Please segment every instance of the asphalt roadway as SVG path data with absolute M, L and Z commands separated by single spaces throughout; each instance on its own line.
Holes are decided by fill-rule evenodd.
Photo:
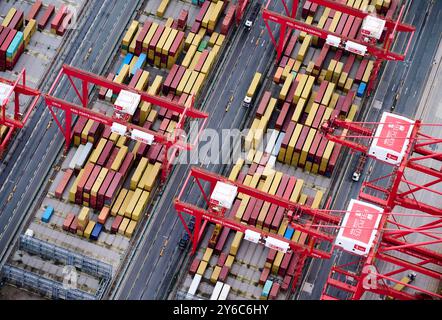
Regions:
M 177 274 L 180 270 L 180 264 L 185 255 L 177 246 L 179 240 L 183 235 L 184 229 L 173 206 L 173 199 L 179 194 L 191 165 L 177 164 L 158 203 L 154 206 L 150 222 L 141 235 L 142 239 L 134 251 L 134 256 L 129 258 L 130 264 L 127 270 L 122 272 L 123 278 L 111 297 L 118 299 L 142 300 L 149 299 L 165 299 L 176 279 Z M 241 25 L 238 30 L 224 57 L 219 70 L 208 91 L 208 96 L 203 103 L 203 110 L 209 114 L 208 128 L 216 129 L 219 133 L 222 129 L 242 128 L 249 114 L 249 110 L 240 106 L 255 72 L 263 72 L 269 67 L 273 60 L 275 51 L 262 19 L 258 17 L 252 29 L 248 31 Z M 191 203 L 202 196 L 196 185 L 191 187 L 183 199 L 192 199 Z M 209 171 L 222 174 L 226 166 L 212 163 L 200 165 Z M 281 12 L 282 8 L 280 1 L 272 1 L 271 9 Z M 218 152 L 230 152 L 230 148 L 226 143 Z M 233 95 L 233 99 L 226 113 L 226 109 Z
M 363 121 L 372 122 L 379 121 L 382 112 L 391 110 L 396 94 L 400 93 L 394 112 L 414 119 L 423 92 L 426 85 L 441 38 L 442 32 L 442 1 L 428 1 L 413 1 L 410 6 L 404 22 L 416 26 L 416 32 L 406 61 L 397 63 L 389 62 L 386 66 L 376 92 L 371 106 Z M 363 176 L 359 183 L 351 182 L 351 175 L 356 165 L 359 154 L 352 156 L 350 161 L 345 165 L 343 179 L 339 182 L 339 189 L 335 197 L 333 208 L 337 210 L 344 210 L 351 199 L 357 198 L 364 179 L 379 177 L 383 176 L 391 172 L 391 168 L 373 160 L 367 161 L 366 170 L 371 174 L 367 177 Z M 314 284 L 311 292 L 301 291 L 298 298 L 304 300 L 316 300 L 320 298 L 323 287 L 328 277 L 330 269 L 333 264 L 343 265 L 352 261 L 359 260 L 354 256 L 336 249 L 333 256 L 329 261 L 313 260 L 304 279 L 305 283 Z M 395 51 L 402 52 L 406 42 L 401 39 L 395 45 Z M 344 293 L 335 291 L 332 295 L 341 298 L 345 298 Z
M 27 125 L 18 135 L 14 141 L 10 151 L 0 167 L 0 256 L 2 264 L 13 245 L 13 241 L 28 214 L 34 214 L 33 210 L 28 210 L 38 197 L 43 183 L 48 176 L 52 165 L 57 157 L 64 142 L 63 136 L 57 126 L 52 121 L 52 117 L 46 108 L 43 99 L 41 100 Z M 120 38 L 130 20 L 136 13 L 137 6 L 141 4 L 141 0 L 116 1 L 110 0 L 86 1 L 88 8 L 79 24 L 78 29 L 74 31 L 72 39 L 66 42 L 66 46 L 58 57 L 56 62 L 47 73 L 47 80 L 41 87 L 43 92 L 47 92 L 63 63 L 69 64 L 97 74 L 101 74 L 116 48 Z M 65 78 L 56 89 L 57 97 L 66 98 L 71 101 L 76 98 L 74 91 L 69 89 L 68 82 Z M 92 48 L 89 58 L 85 60 L 85 56 L 91 46 Z

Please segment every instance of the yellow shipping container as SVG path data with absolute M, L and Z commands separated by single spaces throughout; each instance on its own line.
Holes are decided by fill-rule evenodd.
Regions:
M 171 31 L 167 40 L 163 48 L 162 49 L 162 53 L 164 56 L 168 56 L 169 54 L 170 48 L 172 45 L 178 33 L 178 30 L 174 29 L 171 29 Z M 173 22 L 173 19 L 172 20 Z
M 290 73 L 287 77 L 280 92 L 279 96 L 279 100 L 281 100 L 283 101 L 287 99 L 287 95 L 294 79 L 294 78 L 293 74 Z
M 143 41 L 143 52 L 146 53 L 148 52 L 149 45 L 159 25 L 155 22 L 153 22 L 150 28 Z
M 96 222 L 92 221 L 89 221 L 88 225 L 87 226 L 84 231 L 84 238 L 85 236 L 88 240 L 89 239 L 92 232 L 95 226 Z
M 142 31 L 141 28 L 139 28 L 132 40 L 130 44 L 129 49 L 128 51 L 133 54 L 135 53 L 136 45 L 136 41 L 141 31 Z
M 124 136 L 120 136 L 117 141 L 116 146 L 120 148 L 124 148 L 128 142 L 128 137 Z
M 145 182 L 144 189 L 150 192 L 152 191 L 159 176 L 161 168 L 161 163 L 157 162 L 153 165 L 153 167 L 151 171 L 150 171 L 148 176 Z
M 298 122 L 303 112 L 306 102 L 306 100 L 304 99 L 299 99 L 298 104 L 297 102 L 296 107 L 291 120 L 294 122 Z
M 216 54 L 216 53 L 213 49 L 209 54 L 201 70 L 202 73 L 207 74 L 209 73 L 212 67 L 215 60 Z
M 351 107 L 349 112 L 347 116 L 347 120 L 350 121 L 354 121 L 354 120 L 356 116 L 356 114 L 358 110 L 358 106 L 354 104 Z
M 233 264 L 235 258 L 234 256 L 229 254 L 226 260 L 225 265 L 226 266 L 229 268 L 231 268 Z
M 237 178 L 244 164 L 244 159 L 239 158 L 232 169 L 228 179 L 232 181 L 236 181 Z
M 118 230 L 118 233 L 122 235 L 125 235 L 125 232 L 129 224 L 130 220 L 131 219 L 125 218 L 124 218 L 121 223 Z
M 186 38 L 184 45 L 185 50 L 188 50 L 192 44 L 193 42 L 194 36 L 195 38 L 195 33 L 189 32 L 189 33 Z
M 31 38 L 36 31 L 37 29 L 37 23 L 35 19 L 30 19 L 23 32 L 24 36 L 25 47 L 26 46 L 28 46 L 30 42 Z
M 137 223 L 136 221 L 132 220 L 131 220 L 128 225 L 125 231 L 125 233 L 124 235 L 129 238 L 131 238 L 132 237 L 136 227 Z
M 75 195 L 77 190 L 77 186 L 84 172 L 84 169 L 81 169 L 79 173 L 79 174 L 75 180 L 73 185 L 72 186 L 69 192 L 69 202 L 74 203 L 75 203 Z
M 176 93 L 179 95 L 181 95 L 182 94 L 185 87 L 192 73 L 193 72 L 189 69 L 187 69 L 184 74 L 177 87 Z
M 214 10 L 215 6 L 215 3 L 211 2 L 202 20 L 201 26 L 205 28 L 209 27 L 208 26 L 209 20 L 213 10 Z
M 297 179 L 296 183 L 291 195 L 290 200 L 292 202 L 298 202 L 299 197 L 302 189 L 303 188 L 304 180 L 300 179 Z
M 220 34 L 217 39 L 215 44 L 217 45 L 215 46 L 219 46 L 221 47 L 225 40 L 225 36 L 226 35 Z
M 126 80 L 129 74 L 130 68 L 131 67 L 127 64 L 125 64 L 120 71 L 120 73 L 115 77 L 114 82 L 118 83 L 119 84 L 123 84 Z
M 190 94 L 191 90 L 193 87 L 196 81 L 199 74 L 197 71 L 192 71 L 190 76 L 184 89 L 184 93 L 189 94 Z
M 119 170 L 128 152 L 128 147 L 126 146 L 122 146 L 117 154 L 117 155 L 111 167 L 112 170 L 117 171 Z
M 314 209 L 319 209 L 321 202 L 323 198 L 324 194 L 322 191 L 317 191 L 312 204 L 311 208 Z
M 215 32 L 213 32 L 208 42 L 208 46 L 214 47 L 212 46 L 214 46 L 219 35 L 219 33 Z
M 327 106 L 328 106 L 330 102 L 336 86 L 334 83 L 329 83 L 327 87 L 326 91 L 321 102 L 322 105 Z
M 190 64 L 188 69 L 193 70 L 194 70 L 202 54 L 201 52 L 197 51 L 193 57 L 193 58 Z
M 295 91 L 294 96 L 294 102 L 295 104 L 298 103 L 308 79 L 308 76 L 304 74 L 298 74 L 297 78 L 296 78 L 298 81 L 298 85 Z
M 191 95 L 195 95 L 195 97 L 198 97 L 201 89 L 204 83 L 205 78 L 205 74 L 201 73 L 199 73 L 197 79 L 194 84 L 190 93 Z
M 149 72 L 144 70 L 141 75 L 135 87 L 135 89 L 141 91 L 145 91 L 148 86 L 148 82 L 150 74 Z
M 139 221 L 143 213 L 147 206 L 149 198 L 150 193 L 147 191 L 143 191 L 141 196 L 132 214 L 132 219 L 136 221 Z
M 191 45 L 188 50 L 183 60 L 181 65 L 185 67 L 185 68 L 189 68 L 193 59 L 194 56 L 197 51 L 197 46 L 193 45 Z
M 93 151 L 89 159 L 90 162 L 96 164 L 107 142 L 107 140 L 103 138 L 101 138 L 95 149 Z
M 311 76 L 308 76 L 307 79 L 304 89 L 301 95 L 301 98 L 308 100 L 310 96 L 313 89 L 313 86 L 315 81 L 315 77 Z
M 317 112 L 319 108 L 319 104 L 315 103 L 314 103 L 311 109 L 305 122 L 305 125 L 310 126 L 312 126 L 312 122 L 313 122 L 316 116 Z
M 259 85 L 261 81 L 262 75 L 261 73 L 257 72 L 256 72 L 249 87 L 247 91 L 247 95 L 248 97 L 252 97 L 254 96 Z
M 335 32 L 335 31 L 337 27 L 339 22 L 342 15 L 342 13 L 338 11 L 335 11 L 335 14 L 330 25 L 329 30 L 331 32 Z
M 125 212 L 134 194 L 134 191 L 130 190 L 129 190 L 124 200 L 119 209 L 118 214 L 119 215 L 124 217 L 125 216 Z
M 362 82 L 368 83 L 373 69 L 374 65 L 373 61 L 369 61 L 365 70 L 362 80 Z
M 8 26 L 12 20 L 14 16 L 17 11 L 15 8 L 10 8 L 10 9 L 4 19 L 1 25 L 1 26 L 5 27 L 9 27 Z
M 122 188 L 114 204 L 111 209 L 111 214 L 112 216 L 116 216 L 117 215 L 122 204 L 129 190 Z
M 137 188 L 134 193 L 128 205 L 125 210 L 124 215 L 124 216 L 128 218 L 132 218 L 132 214 L 142 194 L 143 190 L 138 188 Z
M 285 157 L 285 163 L 291 165 L 297 166 L 298 160 L 299 155 L 295 157 L 293 155 L 295 146 L 299 138 L 299 136 L 304 126 L 298 123 L 296 126 L 288 145 L 287 150 Z
M 327 168 L 328 163 L 331 155 L 334 148 L 334 142 L 329 141 L 326 148 L 322 158 L 321 161 L 320 168 L 320 172 L 325 172 Z
M 107 168 L 102 168 L 91 190 L 91 196 L 96 197 L 98 196 L 98 193 L 99 189 L 104 181 L 109 171 Z
M 142 157 L 131 179 L 130 185 L 130 189 L 133 190 L 135 190 L 142 177 L 145 170 L 148 164 L 148 159 L 144 157 Z
M 211 257 L 213 253 L 213 249 L 211 248 L 206 248 L 205 252 L 203 256 L 202 261 L 204 261 L 209 262 Z
M 128 48 L 131 42 L 135 35 L 135 34 L 138 30 L 139 26 L 139 22 L 135 20 L 131 23 L 131 24 L 123 39 L 122 43 L 123 45 L 123 51 L 127 51 Z
M 215 266 L 215 267 L 210 278 L 210 280 L 213 284 L 217 284 L 215 283 L 217 282 L 222 268 L 219 266 Z
M 230 251 L 230 255 L 235 256 L 236 256 L 237 253 L 243 237 L 245 235 L 241 232 L 237 231 L 235 235 L 234 239 L 231 245 Z
M 157 10 L 156 15 L 159 17 L 163 17 L 167 8 L 168 4 L 169 4 L 169 0 L 162 0 Z
M 149 94 L 152 95 L 158 95 L 160 89 L 162 84 L 163 78 L 162 76 L 158 75 L 157 75 L 154 80 L 151 86 L 148 91 Z
M 285 254 L 279 251 L 278 251 L 275 258 L 273 263 L 272 268 L 271 270 L 274 275 L 277 275 L 283 258 Z
M 94 121 L 90 119 L 89 119 L 86 124 L 81 134 L 81 140 L 86 141 L 88 141 L 88 135 L 91 128 L 94 123 Z
M 207 267 L 208 263 L 204 261 L 201 261 L 197 270 L 197 274 L 202 276 L 204 273 Z
M 89 221 L 90 217 L 90 209 L 86 207 L 83 207 L 80 212 L 78 216 L 78 225 L 82 227 L 86 227 L 86 226 Z
M 300 166 L 305 166 L 308 154 L 309 151 L 314 138 L 316 134 L 317 130 L 313 128 L 311 128 L 308 135 L 303 147 L 302 150 L 299 162 Z
M 312 36 L 311 35 L 307 35 L 302 43 L 301 47 L 298 53 L 297 58 L 298 61 L 303 62 L 305 58 L 305 56 L 307 52 L 312 40 Z

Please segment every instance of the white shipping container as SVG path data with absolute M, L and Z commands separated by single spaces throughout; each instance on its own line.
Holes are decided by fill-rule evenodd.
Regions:
M 75 169 L 78 159 L 84 148 L 84 145 L 80 145 L 77 149 L 74 155 L 69 164 L 69 168 L 73 170 Z
M 265 150 L 265 153 L 270 154 L 271 154 L 277 141 L 279 133 L 280 132 L 276 130 L 272 130 L 272 131 L 268 140 L 268 143 Z
M 226 284 L 224 284 L 223 288 L 219 297 L 218 300 L 227 300 L 227 298 L 231 288 L 230 285 Z
M 92 151 L 93 145 L 92 143 L 88 142 L 84 147 L 77 160 L 75 167 L 79 170 L 84 167 L 88 158 Z
M 193 279 L 189 289 L 188 292 L 188 294 L 193 295 L 195 295 L 198 287 L 200 283 L 202 276 L 197 274 L 196 274 Z
M 218 300 L 218 298 L 220 294 L 224 284 L 222 282 L 218 281 L 215 286 L 211 296 L 210 299 L 211 300 Z
M 283 132 L 279 134 L 277 141 L 273 150 L 272 153 L 273 156 L 278 156 L 285 134 Z

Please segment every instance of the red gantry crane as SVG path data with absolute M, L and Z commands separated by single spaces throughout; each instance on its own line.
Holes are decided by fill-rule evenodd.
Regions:
M 236 21 L 237 25 L 239 25 L 243 17 L 245 11 L 249 2 L 249 0 L 238 0 L 238 4 L 237 2 L 235 17 L 236 15 Z
M 338 119 L 331 120 L 323 126 L 323 130 L 329 140 L 365 154 L 372 158 L 385 163 L 390 173 L 363 183 L 359 198 L 365 208 L 349 208 L 338 235 L 336 246 L 361 257 L 356 262 L 333 266 L 323 292 L 322 299 L 327 300 L 340 298 L 358 300 L 367 292 L 393 299 L 409 300 L 427 298 L 439 300 L 442 296 L 437 290 L 432 291 L 427 289 L 429 283 L 436 283 L 436 288 L 442 279 L 442 255 L 436 246 L 442 244 L 442 207 L 440 207 L 442 174 L 442 153 L 435 151 L 442 143 L 442 139 L 430 136 L 422 131 L 426 127 L 442 127 L 440 124 L 424 124 L 420 121 L 413 121 L 404 117 L 385 112 L 380 123 L 363 123 L 349 122 Z M 365 234 L 372 238 L 369 247 L 360 248 L 358 240 Z M 379 215 L 378 223 L 368 224 L 367 215 Z M 411 281 L 403 280 L 396 279 L 402 275 L 409 276 Z M 411 210 L 411 213 L 405 213 L 398 208 Z M 431 196 L 418 201 L 421 196 Z M 371 206 L 375 209 L 369 209 L 364 213 L 365 209 Z
M 194 108 L 194 98 L 191 105 L 186 107 L 162 97 L 149 95 L 148 93 L 133 89 L 123 84 L 119 84 L 100 76 L 64 64 L 48 94 L 43 95 L 47 106 L 55 121 L 65 137 L 65 151 L 69 150 L 72 137 L 72 117 L 75 115 L 96 121 L 112 128 L 113 131 L 123 135 L 129 135 L 132 139 L 149 144 L 158 143 L 165 146 L 165 155 L 162 166 L 162 183 L 166 181 L 173 162 L 180 150 L 191 150 L 196 144 L 206 124 L 208 118 L 207 114 Z M 141 101 L 144 101 L 179 114 L 179 120 L 173 134 L 162 134 L 130 123 L 128 119 Z M 122 104 L 117 106 L 119 99 L 115 102 L 113 116 L 111 117 L 99 112 L 90 109 L 89 102 L 89 96 L 90 90 L 94 85 L 111 90 L 121 98 Z M 55 97 L 55 89 L 65 75 L 81 102 L 80 105 Z M 194 141 L 190 143 L 185 142 L 179 132 L 184 131 L 185 122 L 188 118 L 202 121 L 199 131 Z M 53 108 L 64 110 L 65 119 L 64 126 L 59 120 Z M 81 83 L 81 90 L 77 88 L 75 81 Z
M 301 274 L 305 260 L 309 257 L 327 259 L 331 257 L 331 250 L 335 237 L 333 231 L 329 226 L 338 227 L 341 220 L 341 215 L 335 215 L 329 210 L 314 209 L 259 190 L 196 167 L 192 167 L 190 172 L 179 195 L 175 200 L 174 205 L 180 219 L 192 242 L 192 254 L 195 254 L 207 223 L 213 223 L 235 231 L 244 232 L 246 240 L 263 244 L 271 248 L 285 253 L 290 250 L 299 257 L 297 268 L 291 288 L 294 289 Z M 307 240 L 305 244 L 296 242 L 260 228 L 237 221 L 228 214 L 235 199 L 238 194 L 265 202 L 284 209 L 284 217 L 288 217 L 289 225 L 294 229 L 307 234 Z M 183 195 L 188 192 L 195 181 L 205 201 L 205 207 L 201 208 L 196 205 L 184 202 Z M 195 226 L 192 234 L 182 214 L 187 214 L 195 217 Z M 196 202 L 200 197 L 193 198 Z
M 282 53 L 287 43 L 291 30 L 297 30 L 302 31 L 326 41 L 327 45 L 333 46 L 362 56 L 371 56 L 375 58 L 374 66 L 367 89 L 369 95 L 372 91 L 383 61 L 404 61 L 411 43 L 416 28 L 400 22 L 404 14 L 405 6 L 401 8 L 397 21 L 393 21 L 390 16 L 382 17 L 350 7 L 337 1 L 325 0 L 310 0 L 306 2 L 329 8 L 334 12 L 336 11 L 346 15 L 354 17 L 356 22 L 353 23 L 353 28 L 357 27 L 361 27 L 360 36 L 356 39 L 333 32 L 296 20 L 297 10 L 299 4 L 299 0 L 292 0 L 292 5 L 290 10 L 286 0 L 281 0 L 286 14 L 282 14 L 268 10 L 270 0 L 263 11 L 263 18 L 272 41 L 277 51 L 277 62 L 281 59 Z M 410 33 L 407 45 L 403 53 L 396 53 L 391 51 L 391 47 L 397 37 L 395 36 L 400 32 Z M 276 40 L 269 25 L 269 21 L 276 23 L 280 25 L 279 36 Z M 377 46 L 377 42 L 382 38 L 386 39 L 382 47 Z M 394 9 L 397 8 L 397 1 L 392 1 L 395 5 Z
M 40 92 L 27 86 L 26 85 L 26 72 L 24 68 L 19 74 L 15 82 L 6 79 L 0 78 L 0 125 L 7 127 L 7 132 L 3 140 L 0 136 L 0 157 L 1 159 L 13 135 L 18 129 L 22 129 L 25 125 L 29 117 L 36 105 L 40 96 Z M 20 96 L 27 96 L 32 98 L 31 102 L 24 116 L 20 111 Z M 8 115 L 8 106 L 13 98 L 14 107 L 12 112 Z

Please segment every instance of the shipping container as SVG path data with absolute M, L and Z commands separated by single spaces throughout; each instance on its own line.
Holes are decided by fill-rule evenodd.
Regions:
M 49 223 L 49 222 L 51 218 L 54 213 L 54 208 L 51 206 L 47 206 L 41 218 L 41 221 L 45 223 Z
M 71 169 L 67 169 L 64 174 L 55 191 L 55 197 L 59 199 L 61 199 L 64 192 L 69 182 L 73 175 L 73 170 Z
M 75 218 L 75 215 L 71 213 L 69 213 L 65 219 L 63 223 L 63 230 L 68 231 L 70 230 L 70 226 L 71 226 Z

